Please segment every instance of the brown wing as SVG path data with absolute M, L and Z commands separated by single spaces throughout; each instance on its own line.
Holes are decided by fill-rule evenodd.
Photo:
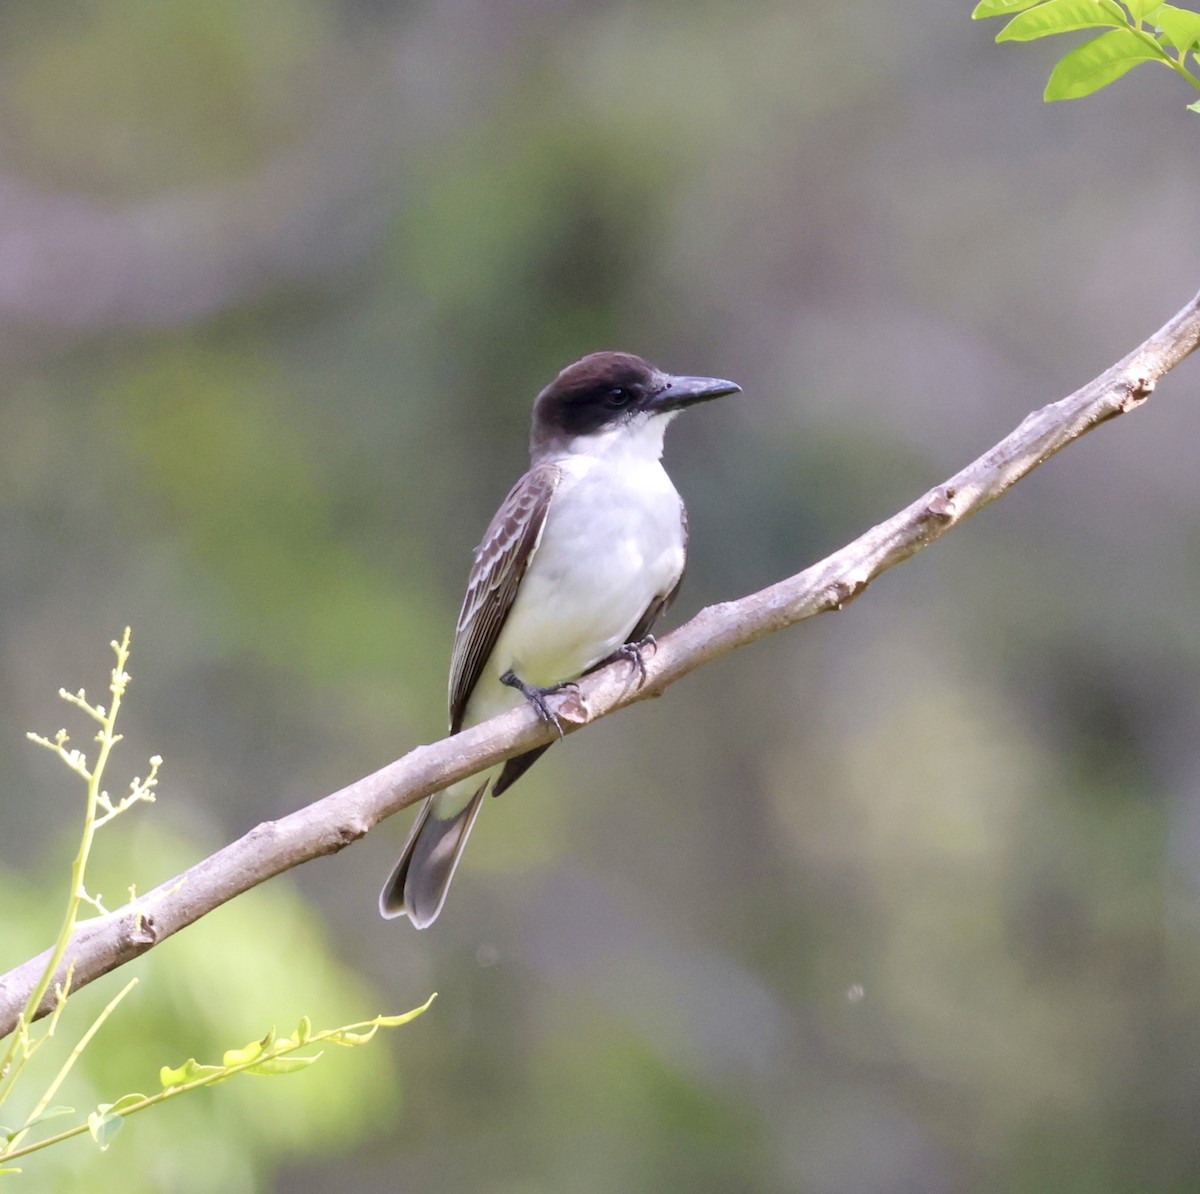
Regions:
M 562 474 L 557 465 L 545 464 L 530 470 L 519 480 L 496 513 L 477 551 L 458 621 L 450 668 L 449 699 L 451 733 L 460 731 L 467 702 L 494 647 L 510 611 L 521 580 L 537 548 L 554 491 Z

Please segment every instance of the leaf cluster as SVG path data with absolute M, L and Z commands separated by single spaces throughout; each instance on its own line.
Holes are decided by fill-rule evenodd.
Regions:
M 1200 80 L 1195 72 L 1200 64 L 1200 13 L 1156 0 L 1007 0 L 980 0 L 972 14 L 975 19 L 1003 16 L 1011 18 L 996 38 L 997 42 L 1030 41 L 1057 34 L 1086 30 L 1106 30 L 1065 54 L 1054 67 L 1043 95 L 1046 101 L 1080 98 L 1103 88 L 1144 62 L 1164 64 L 1200 92 Z M 1200 99 L 1187 107 L 1200 114 Z
M 390 1016 L 381 1015 L 367 1021 L 315 1032 L 306 1016 L 292 1035 L 280 1037 L 273 1030 L 263 1038 L 225 1052 L 220 1064 L 201 1064 L 193 1058 L 176 1068 L 163 1066 L 160 1071 L 161 1090 L 151 1095 L 134 1092 L 122 1096 L 112 1103 L 102 1103 L 88 1115 L 87 1121 L 27 1146 L 10 1150 L 5 1159 L 11 1159 L 89 1132 L 102 1150 L 106 1149 L 127 1117 L 176 1097 L 244 1073 L 266 1076 L 288 1074 L 307 1068 L 322 1056 L 322 1051 L 294 1056 L 297 1051 L 317 1044 L 328 1043 L 350 1048 L 369 1043 L 381 1027 L 397 1027 L 409 1022 L 427 1009 L 435 996 L 431 996 L 424 1004 L 406 1013 Z M 9 1140 L 48 1119 L 74 1113 L 71 1107 L 53 1107 L 16 1130 L 0 1128 Z

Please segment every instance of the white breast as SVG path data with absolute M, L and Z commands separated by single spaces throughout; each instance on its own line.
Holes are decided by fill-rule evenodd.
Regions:
M 674 588 L 682 574 L 685 557 L 681 500 L 660 462 L 662 426 L 656 426 L 645 437 L 623 436 L 601 445 L 598 454 L 571 454 L 558 461 L 564 473 L 553 499 L 540 542 L 494 650 L 470 700 L 465 721 L 471 725 L 521 701 L 520 694 L 499 684 L 498 677 L 510 668 L 528 683 L 543 687 L 574 678 L 621 647 L 653 601 Z

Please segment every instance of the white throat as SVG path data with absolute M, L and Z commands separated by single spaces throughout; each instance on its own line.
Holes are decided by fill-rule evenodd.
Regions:
M 665 430 L 677 411 L 652 414 L 638 413 L 630 420 L 585 436 L 578 436 L 568 441 L 563 454 L 567 456 L 583 456 L 606 460 L 615 464 L 625 461 L 634 462 L 651 462 L 660 460 L 663 454 Z

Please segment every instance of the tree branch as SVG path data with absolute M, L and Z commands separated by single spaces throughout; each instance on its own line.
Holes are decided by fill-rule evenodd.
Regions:
M 837 552 L 795 576 L 741 599 L 708 607 L 663 640 L 646 663 L 646 681 L 637 687 L 634 669 L 620 662 L 584 679 L 557 707 L 567 733 L 635 702 L 658 695 L 689 672 L 736 649 L 820 613 L 844 607 L 877 576 L 921 550 L 991 502 L 1052 455 L 1098 425 L 1142 405 L 1161 378 L 1200 345 L 1200 298 L 1199 294 L 1140 347 L 1072 395 L 1032 413 L 1012 433 L 963 470 Z M 77 929 L 56 980 L 74 963 L 73 987 L 81 987 L 143 953 L 228 900 L 297 865 L 340 850 L 365 835 L 383 819 L 466 776 L 553 739 L 556 734 L 524 706 L 447 739 L 419 747 L 380 770 L 277 821 L 267 822 L 121 909 L 86 922 Z M 49 958 L 49 950 L 0 977 L 0 1039 L 9 1033 Z

